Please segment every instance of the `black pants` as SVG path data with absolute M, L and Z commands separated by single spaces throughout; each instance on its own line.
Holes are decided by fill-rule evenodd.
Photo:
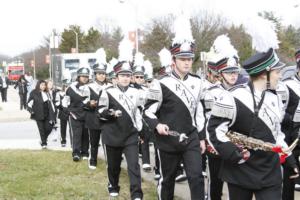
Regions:
M 90 154 L 91 152 L 90 161 L 91 163 L 96 165 L 97 163 L 98 150 L 99 146 L 100 136 L 101 130 L 89 129 L 90 139 Z
M 60 119 L 60 126 L 61 140 L 61 144 L 66 144 L 66 136 L 67 124 L 68 120 L 64 119 Z
M 142 163 L 145 164 L 150 164 L 150 155 L 149 142 L 149 138 L 145 137 L 143 143 L 141 145 L 142 159 Z
M 21 109 L 26 109 L 27 105 L 26 101 L 27 103 L 27 93 L 23 94 L 19 93 L 20 101 L 20 109 L 23 110 Z
M 7 102 L 7 88 L 2 88 L 1 90 L 1 94 L 2 102 Z
M 183 159 L 184 166 L 187 176 L 192 200 L 204 200 L 204 179 L 202 174 L 202 170 L 201 155 L 199 141 L 197 140 L 191 142 L 186 146 L 185 151 L 172 153 L 163 151 L 158 149 L 158 154 L 160 159 L 161 167 L 161 177 L 158 183 L 158 193 L 159 199 L 164 200 L 174 200 L 174 190 L 176 173 L 179 165 Z
M 71 116 L 70 119 L 70 128 L 73 136 L 73 140 L 72 147 L 73 151 L 72 155 L 75 156 L 75 155 L 80 156 L 89 156 L 88 150 L 89 146 L 89 140 L 88 129 L 86 128 L 85 127 L 84 121 L 82 121 L 74 120 Z
M 103 144 L 104 150 L 106 155 L 109 184 L 108 188 L 109 192 L 119 192 L 120 188 L 119 183 L 119 177 L 121 169 L 120 167 L 121 165 L 122 158 L 122 153 L 124 153 L 126 158 L 127 163 L 127 167 L 130 184 L 130 187 L 131 199 L 140 198 L 144 197 L 143 196 L 143 195 L 141 187 L 141 179 L 140 166 L 138 162 L 138 145 L 136 144 L 132 144 L 124 147 L 115 147 L 104 145 Z
M 289 177 L 294 174 L 293 170 L 291 168 L 284 166 L 283 167 L 283 183 L 282 196 L 282 200 L 294 200 L 294 195 L 295 179 L 290 179 Z M 295 157 L 296 162 L 299 169 L 299 161 L 298 159 L 299 155 L 298 153 L 300 152 L 293 152 L 293 154 Z
M 218 175 L 219 175 L 220 167 L 222 162 L 221 158 L 217 157 L 213 155 L 208 154 L 207 156 L 208 158 L 209 176 L 209 187 L 208 185 L 210 198 L 212 200 L 221 200 L 222 198 L 223 181 L 220 179 Z
M 228 183 L 229 195 L 230 200 L 252 200 L 252 196 L 255 195 L 255 199 L 258 200 L 281 200 L 281 185 L 276 185 L 258 190 L 254 190 L 248 189 L 243 188 L 237 185 L 232 184 Z
M 53 126 L 53 125 L 50 124 L 48 119 L 44 120 L 36 120 L 36 121 L 38 128 L 41 140 L 41 145 L 47 145 L 47 139 L 52 130 Z

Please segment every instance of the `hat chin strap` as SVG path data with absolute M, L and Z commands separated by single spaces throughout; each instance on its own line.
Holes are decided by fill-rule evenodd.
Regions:
M 266 86 L 267 90 L 271 89 L 270 78 L 270 72 L 268 69 L 267 74 L 267 81 Z
M 228 85 L 226 86 L 232 87 L 232 86 L 226 79 L 223 75 L 222 71 L 220 74 L 222 78 L 222 81 L 223 79 L 226 85 L 224 86 Z

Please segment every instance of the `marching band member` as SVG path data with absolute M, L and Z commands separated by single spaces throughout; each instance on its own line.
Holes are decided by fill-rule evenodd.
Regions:
M 105 90 L 103 90 L 98 101 L 99 110 L 98 110 L 100 119 L 104 121 L 102 128 L 102 141 L 107 163 L 107 170 L 109 182 L 108 187 L 108 191 L 112 197 L 118 196 L 120 188 L 119 183 L 119 176 L 121 168 L 120 168 L 122 157 L 122 153 L 124 153 L 126 158 L 129 178 L 130 182 L 130 187 L 131 199 L 135 200 L 139 200 L 143 198 L 143 192 L 142 194 L 140 167 L 138 161 L 138 133 L 142 128 L 142 123 L 140 110 L 138 108 L 141 104 L 141 102 L 138 90 L 130 86 L 129 86 L 132 74 L 132 71 L 130 62 L 132 58 L 131 54 L 132 50 L 130 42 L 124 39 L 120 44 L 119 49 L 120 49 L 119 62 L 113 67 L 116 74 L 117 84 L 118 85 L 109 87 Z
M 159 199 L 165 200 L 174 198 L 174 193 L 175 179 L 178 166 L 181 160 L 183 160 L 184 166 L 188 179 L 191 195 L 191 199 L 204 199 L 204 181 L 201 168 L 201 155 L 205 150 L 205 135 L 204 131 L 205 123 L 205 119 L 202 105 L 200 101 L 203 94 L 202 81 L 198 76 L 190 74 L 191 69 L 194 56 L 194 45 L 190 27 L 190 21 L 182 16 L 175 21 L 175 30 L 176 34 L 171 47 L 171 51 L 173 58 L 173 72 L 168 76 L 164 76 L 159 80 L 153 81 L 149 91 L 148 101 L 145 106 L 144 116 L 151 129 L 155 131 L 155 138 L 158 150 L 158 154 L 160 159 L 161 173 L 161 177 L 158 184 L 158 193 Z
M 208 123 L 207 130 L 209 134 L 209 140 L 222 159 L 222 163 L 219 174 L 221 179 L 228 183 L 229 197 L 232 200 L 251 200 L 253 195 L 255 195 L 256 200 L 271 199 L 280 200 L 282 196 L 281 189 L 282 180 L 281 167 L 280 163 L 285 162 L 288 167 L 293 171 L 293 175 L 288 178 L 294 178 L 299 176 L 295 160 L 291 153 L 292 149 L 288 147 L 284 139 L 285 135 L 281 130 L 281 126 L 284 110 L 280 96 L 275 91 L 278 83 L 281 77 L 280 70 L 285 64 L 281 63 L 274 49 L 279 47 L 276 32 L 272 23 L 267 20 L 260 17 L 252 18 L 246 25 L 246 32 L 252 36 L 252 46 L 258 52 L 243 63 L 243 67 L 250 76 L 250 80 L 247 84 L 234 87 L 228 91 L 224 91 L 215 102 Z
M 89 84 L 90 92 L 90 100 L 94 100 L 96 104 L 90 104 L 89 110 L 86 114 L 85 125 L 88 129 L 89 130 L 90 142 L 90 151 L 89 168 L 92 169 L 96 169 L 99 144 L 100 139 L 101 127 L 101 123 L 97 116 L 97 107 L 99 96 L 102 90 L 106 88 L 107 87 L 106 76 L 106 56 L 105 52 L 103 48 L 100 49 L 96 51 L 99 55 L 98 54 L 97 62 L 93 67 L 94 77 L 95 75 L 95 80 L 91 83 Z

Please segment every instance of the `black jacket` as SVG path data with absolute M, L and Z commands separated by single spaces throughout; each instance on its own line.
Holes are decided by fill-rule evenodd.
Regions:
M 287 146 L 284 140 L 284 134 L 280 131 L 281 104 L 277 95 L 271 91 L 267 91 L 257 117 L 254 114 L 254 103 L 252 99 L 252 95 L 248 86 L 244 85 L 240 85 L 230 90 L 230 92 L 224 91 L 215 102 L 213 107 L 211 116 L 208 123 L 207 129 L 209 134 L 209 140 L 223 159 L 219 174 L 221 179 L 229 183 L 238 185 L 247 189 L 259 189 L 282 184 L 282 178 L 279 159 L 279 155 L 273 152 L 258 150 L 249 150 L 251 154 L 250 158 L 245 162 L 241 164 L 237 164 L 242 158 L 241 149 L 230 141 L 225 134 L 230 130 L 248 136 L 285 147 Z M 255 92 L 256 105 L 261 99 L 261 93 Z M 286 160 L 290 160 L 291 156 Z
M 27 82 L 17 81 L 14 87 L 15 89 L 18 88 L 18 93 L 21 95 L 27 94 L 28 90 L 27 89 Z
M 69 111 L 72 118 L 76 120 L 83 121 L 85 121 L 85 119 L 89 101 L 90 91 L 88 85 L 79 85 L 79 83 L 77 82 L 73 82 L 68 88 L 66 92 L 66 97 L 67 95 L 70 99 L 70 104 L 68 107 L 68 111 Z
M 95 107 L 96 108 L 89 107 L 87 112 L 86 113 L 86 117 L 85 124 L 86 128 L 94 130 L 98 130 L 101 129 L 101 124 L 103 123 L 99 120 L 98 115 L 97 108 Z M 98 101 L 102 91 L 107 86 L 106 84 L 102 85 L 101 85 L 96 82 L 92 82 L 94 83 L 89 84 L 90 92 L 90 100 L 93 100 Z
M 169 76 L 167 75 L 162 77 L 158 80 L 154 80 L 150 86 L 147 98 L 147 103 L 145 104 L 144 115 L 145 120 L 151 129 L 156 132 L 156 127 L 158 123 L 167 124 L 171 130 L 180 133 L 184 133 L 189 137 L 190 134 L 198 133 L 198 138 L 201 140 L 205 139 L 205 124 L 204 107 L 202 103 L 204 96 L 204 84 L 203 80 L 196 76 L 191 74 L 187 74 L 183 81 L 174 72 Z M 155 133 L 155 138 L 158 148 L 165 151 L 171 152 L 182 151 L 182 146 L 179 142 L 178 138 L 162 135 Z M 195 138 L 192 135 L 190 139 Z
M 34 90 L 30 93 L 30 94 L 27 105 L 28 105 L 28 109 L 31 113 L 31 119 L 40 120 L 45 120 L 47 119 L 54 122 L 55 118 L 54 107 L 51 102 L 50 100 L 44 102 L 42 97 L 42 93 L 40 91 Z
M 69 113 L 68 109 L 62 106 L 62 101 L 65 95 L 65 93 L 60 91 L 56 92 L 55 102 L 55 106 L 58 111 L 58 118 L 61 120 L 68 120 L 69 114 Z
M 105 90 L 102 90 L 99 100 L 99 111 L 100 119 L 104 121 L 101 127 L 102 135 L 102 139 L 103 143 L 113 147 L 125 146 L 139 142 L 138 141 L 138 133 L 142 128 L 142 123 L 140 111 L 138 107 L 142 101 L 137 90 L 131 87 L 123 88 L 117 87 L 110 87 Z M 119 117 L 114 117 L 109 114 L 109 109 L 120 110 L 123 114 Z
M 0 78 L 0 89 L 4 88 L 3 87 L 3 80 L 1 76 Z M 9 79 L 5 76 L 5 80 L 7 87 L 5 88 L 8 88 L 9 83 Z

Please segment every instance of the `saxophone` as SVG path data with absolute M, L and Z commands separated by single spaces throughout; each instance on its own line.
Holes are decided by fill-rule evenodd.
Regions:
M 269 151 L 287 155 L 291 153 L 294 148 L 296 147 L 299 140 L 299 138 L 296 139 L 288 148 L 284 149 L 283 148 L 275 144 L 269 142 L 265 142 L 262 140 L 251 137 L 247 137 L 247 136 L 236 132 L 230 131 L 226 133 L 226 135 L 230 141 L 240 147 L 248 149 L 256 150 Z

